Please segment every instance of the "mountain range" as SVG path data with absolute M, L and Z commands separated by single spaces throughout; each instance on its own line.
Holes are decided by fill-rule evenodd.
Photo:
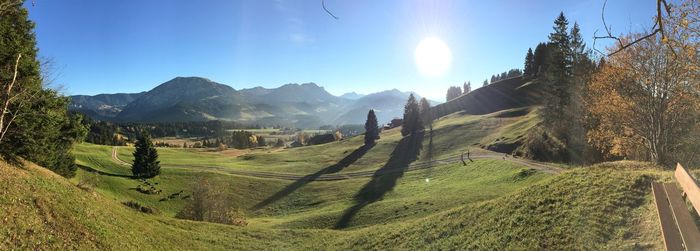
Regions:
M 325 125 L 364 124 L 368 109 L 374 109 L 380 123 L 387 123 L 393 118 L 402 116 L 405 103 L 411 92 L 402 92 L 396 89 L 365 95 L 361 95 L 353 92 L 338 96 L 333 95 L 314 83 L 294 84 L 287 84 L 271 89 L 260 87 L 237 90 L 230 86 L 199 77 L 176 77 L 146 92 L 134 93 L 101 94 L 92 96 L 80 95 L 71 96 L 70 110 L 79 111 L 95 119 L 119 122 L 172 122 L 222 120 L 254 124 L 291 126 L 301 128 L 314 128 Z M 432 105 L 439 103 L 431 101 Z M 414 93 L 419 100 L 421 97 Z

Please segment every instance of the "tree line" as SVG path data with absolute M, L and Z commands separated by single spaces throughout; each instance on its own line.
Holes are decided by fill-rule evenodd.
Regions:
M 484 80 L 482 87 L 488 85 L 492 83 L 511 78 L 516 77 L 523 76 L 523 71 L 519 69 L 515 68 L 508 71 L 505 71 L 500 74 L 495 74 L 491 76 L 490 83 L 488 79 Z M 471 92 L 471 82 L 467 81 L 463 85 L 461 89 L 460 86 L 449 86 L 447 92 L 446 97 L 446 101 L 452 100 L 464 94 Z

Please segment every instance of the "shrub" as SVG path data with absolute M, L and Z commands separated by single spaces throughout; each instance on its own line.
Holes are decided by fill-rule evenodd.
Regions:
M 146 206 L 142 205 L 139 203 L 135 201 L 128 201 L 121 203 L 129 207 L 137 210 L 141 212 L 151 214 L 156 214 L 160 212 L 156 209 Z
M 247 223 L 244 212 L 239 208 L 234 207 L 232 198 L 222 190 L 216 188 L 222 186 L 219 184 L 214 184 L 210 179 L 202 178 L 197 181 L 193 188 L 192 196 L 188 197 L 189 201 L 181 211 L 177 213 L 176 218 L 199 221 L 203 221 L 226 224 L 232 225 L 245 226 Z

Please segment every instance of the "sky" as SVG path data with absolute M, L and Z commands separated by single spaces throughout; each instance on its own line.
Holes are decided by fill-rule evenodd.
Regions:
M 65 95 L 139 92 L 148 90 L 177 76 L 199 76 L 240 89 L 258 86 L 273 88 L 284 84 L 314 82 L 336 96 L 353 91 L 364 94 L 396 88 L 403 91 L 414 91 L 423 96 L 442 101 L 448 87 L 470 81 L 474 90 L 492 75 L 514 68 L 522 68 L 527 49 L 545 41 L 559 12 L 563 11 L 571 23 L 578 22 L 588 46 L 592 47 L 594 30 L 603 30 L 601 11 L 604 0 L 558 0 L 536 1 L 506 0 L 483 1 L 473 0 L 454 1 L 446 0 L 346 0 L 325 0 L 325 5 L 337 19 L 325 12 L 319 0 L 148 0 L 64 0 L 60 1 L 36 0 L 25 3 L 35 24 L 40 58 L 51 62 L 48 70 L 54 86 L 60 86 Z M 655 0 L 609 0 L 606 7 L 606 20 L 615 35 L 651 28 L 655 7 Z M 451 55 L 450 67 L 438 74 L 426 74 L 419 69 L 414 58 L 416 46 L 426 38 L 436 38 L 446 45 Z M 611 41 L 599 41 L 595 46 L 602 51 Z

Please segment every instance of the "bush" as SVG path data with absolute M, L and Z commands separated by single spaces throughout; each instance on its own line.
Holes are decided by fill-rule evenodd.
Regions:
M 87 172 L 82 178 L 77 185 L 80 188 L 87 191 L 93 189 L 99 182 L 99 175 L 95 172 Z
M 568 151 L 565 144 L 560 140 L 549 133 L 541 127 L 537 127 L 530 131 L 527 136 L 522 145 L 518 148 L 514 154 L 535 160 L 551 162 L 565 162 L 569 161 Z
M 188 197 L 189 201 L 181 211 L 176 214 L 176 218 L 200 221 L 204 221 L 225 224 L 241 226 L 247 225 L 244 211 L 239 208 L 234 207 L 233 202 L 233 198 L 222 190 L 216 188 L 223 185 L 214 183 L 208 179 L 202 177 L 194 186 L 192 196 Z
M 159 212 L 158 210 L 147 206 L 144 206 L 139 203 L 135 201 L 127 201 L 122 203 L 123 204 L 129 207 L 137 210 L 144 213 L 153 214 L 158 214 Z

